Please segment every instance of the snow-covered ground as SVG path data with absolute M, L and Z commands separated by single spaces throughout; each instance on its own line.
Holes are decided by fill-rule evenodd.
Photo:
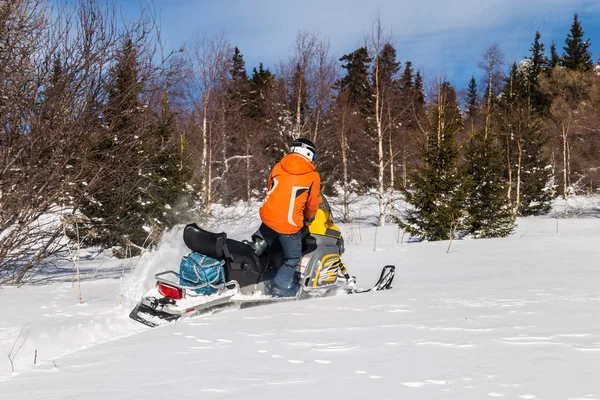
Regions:
M 512 399 L 600 399 L 600 198 L 575 198 L 570 218 L 563 219 L 560 203 L 549 216 L 520 219 L 515 233 L 507 239 L 464 240 L 449 242 L 409 243 L 392 224 L 379 229 L 371 225 L 373 205 L 355 205 L 353 223 L 340 225 L 346 239 L 345 264 L 363 287 L 375 282 L 383 264 L 397 265 L 396 283 L 390 291 L 283 303 L 198 317 L 152 329 L 128 319 L 128 313 L 142 294 L 152 285 L 155 271 L 176 267 L 185 250 L 179 229 L 167 232 L 159 248 L 135 260 L 115 260 L 103 257 L 82 262 L 83 278 L 81 289 L 84 303 L 80 305 L 77 288 L 70 275 L 57 275 L 44 284 L 0 289 L 0 399 L 248 399 L 483 399 L 493 397 Z M 218 211 L 227 217 L 211 228 L 226 230 L 232 238 L 247 238 L 257 225 L 255 211 L 242 208 Z

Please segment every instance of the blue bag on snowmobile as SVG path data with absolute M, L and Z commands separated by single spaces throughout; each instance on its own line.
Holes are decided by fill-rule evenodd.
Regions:
M 192 252 L 187 256 L 183 257 L 180 264 L 180 284 L 184 286 L 197 286 L 202 284 L 223 285 L 225 282 L 224 260 L 218 260 L 196 252 Z M 218 290 L 208 285 L 194 290 L 197 294 L 208 295 L 213 294 Z

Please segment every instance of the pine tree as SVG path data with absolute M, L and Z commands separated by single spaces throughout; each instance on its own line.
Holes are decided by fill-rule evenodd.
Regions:
M 232 66 L 230 70 L 230 80 L 228 89 L 228 93 L 230 101 L 230 106 L 241 110 L 246 115 L 250 114 L 250 107 L 249 103 L 250 93 L 250 84 L 246 70 L 245 63 L 243 56 L 240 52 L 239 48 L 235 47 L 232 62 Z
M 175 114 L 170 110 L 169 94 L 169 90 L 165 90 L 161 100 L 161 106 L 160 115 L 156 124 L 155 135 L 160 139 L 161 147 L 165 147 L 166 143 L 171 142 L 172 136 L 176 129 L 176 123 Z
M 500 237 L 508 235 L 514 228 L 514 215 L 506 196 L 507 188 L 505 181 L 505 166 L 503 154 L 498 143 L 498 136 L 495 129 L 494 118 L 498 111 L 498 104 L 502 96 L 496 96 L 502 89 L 501 80 L 498 74 L 498 67 L 503 64 L 503 56 L 495 44 L 487 49 L 480 65 L 487 72 L 487 82 L 485 102 L 485 106 L 483 110 L 485 121 L 481 129 L 471 136 L 465 156 L 466 178 L 468 185 L 466 207 L 467 218 L 465 222 L 467 232 L 476 237 Z M 511 71 L 517 71 L 514 62 Z
M 474 76 L 472 76 L 467 89 L 466 100 L 466 109 L 468 118 L 473 119 L 477 116 L 479 105 L 479 97 L 477 91 L 477 84 Z
M 424 86 L 423 79 L 419 71 L 417 71 L 415 75 L 414 84 L 413 89 L 415 93 L 415 103 L 419 106 L 417 107 L 422 107 L 425 105 L 425 101 Z
M 130 39 L 126 39 L 123 45 L 115 66 L 112 70 L 108 100 L 103 110 L 103 125 L 92 137 L 90 163 L 87 167 L 89 176 L 94 177 L 86 190 L 85 200 L 82 206 L 82 211 L 89 219 L 86 236 L 89 243 L 110 246 L 120 246 L 119 255 L 128 255 L 126 249 L 137 252 L 144 246 L 151 245 L 162 231 L 164 224 L 161 220 L 165 210 L 166 202 L 172 199 L 165 194 L 163 185 L 171 185 L 159 173 L 163 167 L 156 159 L 167 139 L 164 123 L 162 136 L 153 135 L 153 129 L 148 123 L 147 107 L 143 106 L 140 100 L 143 84 L 139 79 L 139 67 L 136 48 Z
M 500 131 L 505 147 L 504 157 L 510 164 L 505 166 L 506 174 L 509 178 L 510 192 L 510 200 L 517 215 L 526 215 L 539 214 L 549 210 L 551 198 L 551 192 L 547 186 L 551 179 L 551 171 L 546 167 L 549 163 L 544 153 L 544 146 L 548 139 L 547 131 L 543 130 L 539 114 L 529 106 L 528 75 L 522 74 L 514 63 L 507 79 L 499 106 L 500 110 L 498 118 L 500 123 Z
M 119 135 L 130 133 L 136 129 L 136 124 L 133 122 L 141 109 L 141 105 L 139 99 L 142 87 L 138 79 L 138 69 L 139 69 L 136 50 L 131 39 L 126 39 L 120 56 L 116 66 L 113 72 L 113 83 L 109 91 L 109 96 L 108 101 L 103 111 L 104 119 L 105 123 L 110 131 L 115 132 Z
M 287 108 L 277 103 L 274 99 L 277 84 L 274 75 L 269 69 L 265 69 L 261 62 L 258 69 L 254 67 L 250 82 L 250 110 L 251 124 L 258 129 L 253 145 L 253 151 L 260 153 L 260 162 L 253 164 L 257 167 L 254 172 L 266 182 L 270 169 L 285 153 L 285 149 L 280 145 L 281 138 L 278 124 L 281 122 L 281 112 L 285 112 Z M 261 180 L 261 192 L 263 186 Z M 281 101 L 286 100 L 282 97 Z
M 399 80 L 399 87 L 400 101 L 406 106 L 416 105 L 415 109 L 422 107 L 420 88 L 416 86 L 419 85 L 423 82 L 417 82 L 416 76 L 411 61 L 406 61 L 405 66 Z M 407 112 L 402 116 L 401 123 L 407 127 L 415 127 L 415 117 L 413 112 Z
M 544 214 L 550 211 L 554 197 L 555 188 L 551 186 L 552 178 L 552 171 L 550 168 L 550 162 L 545 152 L 545 146 L 549 140 L 549 136 L 547 132 L 543 127 L 542 122 L 536 118 L 526 127 L 523 145 L 522 186 L 518 214 L 523 216 Z
M 524 71 L 520 71 L 516 63 L 513 62 L 510 67 L 509 74 L 506 78 L 503 86 L 500 104 L 506 103 L 513 104 L 517 101 L 522 102 L 528 102 L 529 90 L 528 86 L 530 70 Z
M 248 78 L 245 66 L 245 62 L 241 53 L 238 47 L 234 47 L 234 53 L 232 61 L 232 67 L 230 71 L 232 81 L 247 81 Z
M 101 244 L 107 246 L 124 245 L 131 241 L 142 243 L 144 239 L 139 242 L 138 238 L 131 239 L 132 229 L 140 228 L 145 224 L 141 215 L 143 208 L 137 197 L 139 184 L 138 179 L 141 175 L 136 167 L 147 154 L 142 149 L 140 154 L 136 149 L 141 141 L 138 132 L 138 117 L 141 109 L 139 99 L 141 87 L 138 81 L 138 67 L 136 51 L 131 40 L 127 39 L 124 43 L 115 66 L 111 72 L 111 85 L 107 102 L 103 109 L 103 125 L 92 138 L 92 149 L 89 176 L 93 177 L 95 172 L 99 173 L 86 190 L 86 196 L 81 210 L 89 218 L 90 224 L 84 228 L 91 244 Z
M 225 150 L 220 153 L 225 157 L 229 157 L 232 161 L 236 156 L 238 161 L 228 162 L 227 176 L 223 176 L 223 182 L 227 182 L 228 190 L 219 190 L 219 197 L 220 201 L 229 202 L 242 198 L 249 201 L 251 196 L 251 191 L 254 187 L 252 171 L 255 163 L 255 157 L 251 157 L 252 147 L 252 129 L 255 125 L 252 115 L 254 105 L 251 83 L 247 76 L 245 61 L 240 51 L 236 46 L 231 62 L 230 76 L 227 82 L 227 93 L 224 100 L 225 107 L 224 124 L 223 146 Z
M 536 81 L 539 74 L 546 68 L 548 64 L 548 60 L 544 53 L 545 49 L 544 45 L 541 41 L 540 43 L 541 35 L 538 30 L 536 32 L 532 46 L 530 49 L 531 55 L 532 67 L 531 71 L 532 75 L 532 80 Z
M 342 68 L 346 71 L 346 75 L 336 82 L 339 97 L 343 92 L 345 98 L 358 112 L 360 117 L 355 120 L 358 125 L 351 138 L 348 138 L 353 145 L 348 147 L 348 157 L 350 168 L 350 175 L 362 185 L 357 190 L 365 190 L 374 186 L 377 182 L 374 178 L 378 176 L 376 161 L 378 157 L 376 147 L 375 96 L 375 91 L 371 83 L 370 74 L 372 60 L 366 48 L 362 47 L 340 58 L 343 63 Z
M 412 91 L 414 84 L 413 79 L 414 81 L 414 72 L 411 61 L 406 61 L 404 69 L 402 75 L 400 79 L 400 85 L 402 90 L 406 92 L 411 91 Z
M 254 118 L 264 118 L 267 114 L 267 98 L 274 84 L 274 76 L 268 68 L 265 70 L 261 62 L 258 69 L 254 68 L 250 82 L 250 91 L 249 106 L 250 116 Z
M 578 14 L 574 15 L 573 23 L 565 41 L 564 52 L 561 65 L 570 70 L 585 71 L 590 71 L 593 65 L 591 52 L 587 49 L 591 46 L 590 39 L 583 41 L 584 32 L 579 20 L 578 19 Z
M 466 173 L 468 177 L 468 193 L 466 204 L 467 217 L 465 223 L 467 227 L 467 232 L 477 238 L 506 237 L 513 231 L 515 226 L 515 218 L 506 196 L 507 187 L 504 178 L 504 161 L 502 152 L 493 135 L 486 135 L 482 132 L 478 132 L 471 140 L 466 150 Z
M 53 170 L 58 182 L 68 182 L 73 171 L 77 171 L 76 158 L 67 156 L 64 149 L 75 148 L 79 143 L 70 143 L 67 137 L 73 119 L 69 113 L 68 106 L 70 99 L 69 94 L 70 90 L 61 57 L 59 53 L 52 63 L 52 67 L 49 81 L 42 92 L 36 108 L 39 113 L 39 120 L 36 125 L 34 136 L 35 140 L 30 141 L 36 145 L 27 151 L 31 160 L 39 165 L 42 169 L 49 168 Z M 75 194 L 71 192 L 73 185 L 70 183 L 65 185 L 67 190 L 54 200 L 67 204 L 71 204 Z
M 148 170 L 152 172 L 149 176 L 152 185 L 148 188 L 153 202 L 153 207 L 149 208 L 145 218 L 153 221 L 161 228 L 172 226 L 176 223 L 180 223 L 192 218 L 191 211 L 194 207 L 194 203 L 199 201 L 200 191 L 196 185 L 192 184 L 192 164 L 186 155 L 181 159 L 179 139 L 174 136 L 177 130 L 176 117 L 171 109 L 169 99 L 169 91 L 165 90 L 162 98 L 160 114 L 157 118 L 152 136 L 148 138 L 149 143 L 156 151 L 152 154 Z
M 481 105 L 478 93 L 477 84 L 474 76 L 472 76 L 469 82 L 466 92 L 465 105 L 466 109 L 465 116 L 465 124 L 462 134 L 458 135 L 457 140 L 462 143 L 464 143 L 474 134 L 477 129 L 477 127 L 480 123 Z
M 383 88 L 390 89 L 394 89 L 396 76 L 400 69 L 400 63 L 396 60 L 397 54 L 396 49 L 390 43 L 386 43 L 383 47 L 381 53 L 379 63 L 379 69 L 381 84 Z
M 548 70 L 549 61 L 544 54 L 544 45 L 540 42 L 541 34 L 537 31 L 535 37 L 531 49 L 530 47 L 531 55 L 531 66 L 529 72 L 528 70 L 527 82 L 529 94 L 529 103 L 531 108 L 534 112 L 541 113 L 547 112 L 550 106 L 550 99 L 539 89 L 538 78 L 541 73 Z
M 419 71 L 417 71 L 414 75 L 413 83 L 410 92 L 410 96 L 405 101 L 410 105 L 411 109 L 406 115 L 403 122 L 409 129 L 416 130 L 420 130 L 420 121 L 423 121 L 427 119 L 427 113 L 423 79 Z M 402 90 L 403 96 L 407 95 L 404 89 L 403 92 Z
M 556 45 L 553 41 L 550 47 L 550 52 L 551 56 L 549 62 L 549 72 L 554 68 L 559 65 L 561 64 L 561 58 L 558 54 L 556 50 Z
M 372 106 L 373 90 L 369 80 L 369 67 L 372 60 L 369 56 L 366 48 L 362 47 L 349 54 L 342 56 L 339 61 L 345 62 L 341 67 L 346 70 L 346 74 L 337 84 L 339 90 L 347 92 L 351 102 L 358 105 L 362 115 L 365 117 L 372 115 Z
M 419 71 L 415 72 L 412 67 L 412 62 L 407 61 L 402 74 L 399 79 L 399 84 L 400 100 L 405 107 L 408 107 L 407 112 L 404 113 L 400 121 L 405 128 L 414 129 L 419 129 L 417 121 L 425 118 L 426 111 L 425 107 L 426 103 L 425 99 L 423 79 Z
M 421 240 L 444 240 L 452 238 L 455 232 L 460 230 L 463 213 L 466 183 L 458 163 L 458 150 L 454 140 L 456 134 L 461 127 L 461 119 L 459 107 L 453 87 L 447 81 L 438 85 L 437 101 L 432 105 L 432 120 L 426 142 L 422 145 L 420 157 L 421 161 L 421 166 L 414 169 L 410 174 L 410 188 L 401 189 L 406 201 L 411 207 L 404 212 L 396 221 L 398 225 L 411 235 L 417 237 Z

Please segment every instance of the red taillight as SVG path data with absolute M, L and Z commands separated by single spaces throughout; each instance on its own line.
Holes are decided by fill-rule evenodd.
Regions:
M 160 294 L 166 297 L 177 300 L 182 299 L 182 289 L 178 288 L 162 283 L 158 283 L 158 290 Z

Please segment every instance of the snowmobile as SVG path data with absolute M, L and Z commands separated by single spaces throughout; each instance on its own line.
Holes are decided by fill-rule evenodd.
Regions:
M 155 274 L 156 286 L 146 293 L 130 314 L 130 318 L 151 327 L 184 317 L 221 310 L 229 307 L 244 308 L 267 303 L 333 295 L 341 293 L 359 293 L 390 289 L 395 273 L 395 266 L 387 265 L 382 269 L 379 279 L 374 286 L 368 289 L 357 288 L 355 277 L 350 276 L 341 258 L 344 251 L 344 241 L 340 230 L 334 223 L 328 201 L 321 194 L 321 202 L 314 220 L 303 227 L 303 254 L 298 264 L 295 275 L 300 288 L 296 296 L 287 299 L 271 296 L 272 282 L 278 267 L 282 264 L 282 251 L 277 241 L 267 249 L 263 239 L 252 234 L 252 241 L 228 239 L 226 232 L 216 233 L 205 230 L 194 223 L 186 225 L 183 232 L 183 241 L 192 252 L 181 259 L 179 271 L 169 270 Z

